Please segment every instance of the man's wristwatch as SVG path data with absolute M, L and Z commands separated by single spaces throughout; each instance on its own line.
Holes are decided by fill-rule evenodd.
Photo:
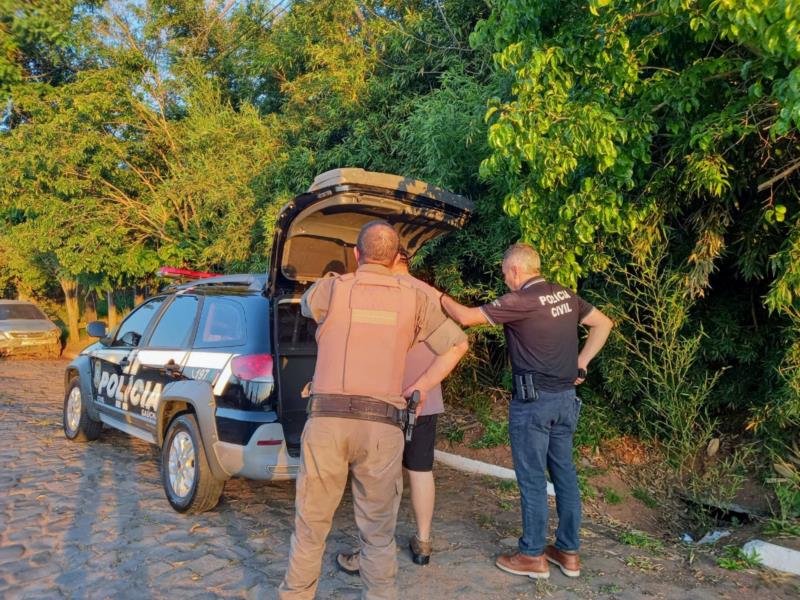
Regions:
M 587 375 L 587 370 L 584 368 L 578 368 L 578 379 L 585 379 Z

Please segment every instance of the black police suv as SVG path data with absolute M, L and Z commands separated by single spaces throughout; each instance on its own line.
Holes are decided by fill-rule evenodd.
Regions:
M 136 307 L 113 332 L 107 333 L 103 322 L 91 322 L 87 329 L 97 340 L 66 367 L 63 424 L 66 437 L 75 441 L 95 440 L 106 425 L 156 445 L 161 449 L 161 479 L 169 503 L 178 512 L 202 512 L 216 506 L 226 480 L 234 476 L 256 479 L 290 479 L 296 477 L 299 465 L 300 437 L 306 418 L 306 401 L 301 392 L 312 379 L 316 357 L 315 323 L 299 314 L 302 291 L 327 272 L 350 272 L 357 268 L 352 250 L 361 226 L 377 217 L 392 222 L 412 256 L 425 242 L 464 225 L 473 207 L 467 199 L 417 180 L 359 169 L 337 169 L 317 176 L 309 190 L 281 209 L 276 225 L 268 275 L 232 275 L 208 278 L 170 287 Z

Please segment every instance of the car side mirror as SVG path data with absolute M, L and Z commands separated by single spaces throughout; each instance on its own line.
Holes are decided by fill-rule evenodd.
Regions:
M 106 335 L 106 324 L 100 321 L 94 321 L 87 324 L 86 330 L 88 335 L 92 337 L 99 338 L 104 338 Z

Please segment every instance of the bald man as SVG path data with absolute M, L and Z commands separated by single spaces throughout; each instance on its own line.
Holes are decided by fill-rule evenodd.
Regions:
M 318 583 L 326 538 L 350 474 L 356 524 L 360 534 L 360 573 L 364 586 L 361 597 L 368 600 L 394 600 L 398 597 L 395 581 L 397 569 L 395 529 L 402 488 L 402 459 L 404 436 L 400 427 L 408 398 L 414 390 L 420 390 L 424 407 L 425 391 L 435 387 L 451 371 L 468 348 L 465 334 L 425 293 L 395 275 L 391 270 L 399 250 L 399 236 L 385 220 L 368 222 L 361 230 L 354 251 L 358 267 L 355 273 L 340 275 L 330 274 L 313 285 L 302 297 L 302 313 L 318 323 L 316 335 L 318 350 L 308 417 L 302 436 L 301 464 L 297 482 L 295 530 L 292 536 L 288 570 L 277 593 L 280 599 L 313 599 Z M 437 357 L 405 390 L 403 386 L 405 358 L 411 347 L 422 341 Z
M 572 291 L 544 279 L 540 273 L 540 259 L 537 251 L 527 244 L 514 244 L 506 251 L 502 266 L 505 281 L 511 292 L 482 307 L 467 308 L 449 297 L 443 297 L 442 304 L 446 311 L 464 327 L 484 323 L 503 325 L 513 373 L 513 392 L 509 412 L 509 427 L 514 467 L 520 489 L 523 531 L 517 552 L 497 558 L 496 565 L 506 572 L 538 579 L 549 577 L 549 563 L 555 564 L 568 578 L 580 576 L 580 563 L 578 554 L 581 504 L 576 472 L 572 457 L 572 445 L 581 405 L 574 387 L 583 382 L 590 362 L 605 343 L 613 325 L 606 316 Z M 554 545 L 545 546 L 548 520 L 547 485 L 545 471 L 549 471 L 555 490 L 559 522 Z M 588 327 L 589 334 L 579 353 L 577 325 Z

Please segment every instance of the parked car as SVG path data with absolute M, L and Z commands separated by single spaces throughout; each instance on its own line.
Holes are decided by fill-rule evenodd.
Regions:
M 299 467 L 300 438 L 306 418 L 306 402 L 300 393 L 313 376 L 316 357 L 315 323 L 300 314 L 300 296 L 313 282 L 329 271 L 347 272 L 357 268 L 352 250 L 362 224 L 379 217 L 392 222 L 411 255 L 429 240 L 463 226 L 471 211 L 470 201 L 420 181 L 357 169 L 338 169 L 318 176 L 307 193 L 300 195 L 282 209 L 276 223 L 269 274 L 212 277 L 170 287 L 137 307 L 112 333 L 106 333 L 104 323 L 89 323 L 88 333 L 101 339 L 83 351 L 66 369 L 63 420 L 65 436 L 78 442 L 97 439 L 104 424 L 161 447 L 161 480 L 169 503 L 178 512 L 200 512 L 216 506 L 226 480 L 234 476 L 266 480 L 295 478 Z
M 31 302 L 10 300 L 0 300 L 0 356 L 37 355 L 51 357 L 58 357 L 61 352 L 61 329 L 47 318 L 43 312 Z

